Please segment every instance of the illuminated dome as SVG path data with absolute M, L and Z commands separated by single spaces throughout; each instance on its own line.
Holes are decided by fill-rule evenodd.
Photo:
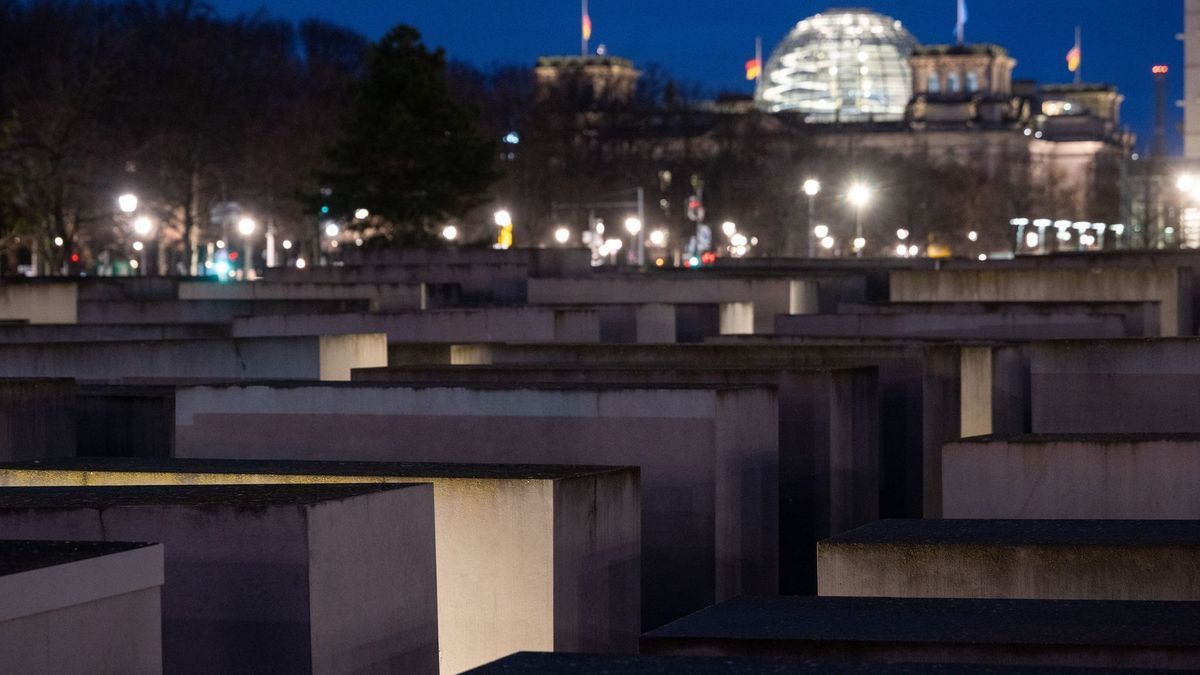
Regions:
M 911 69 L 907 59 L 917 45 L 916 39 L 895 19 L 863 9 L 832 9 L 801 21 L 777 47 L 765 67 L 756 95 L 757 106 L 769 112 L 796 112 L 804 115 L 807 121 L 825 123 L 842 122 L 895 121 L 903 119 L 907 105 L 912 97 Z

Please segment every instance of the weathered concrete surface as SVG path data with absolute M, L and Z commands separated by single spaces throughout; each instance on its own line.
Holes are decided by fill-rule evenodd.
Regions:
M 66 379 L 0 379 L 0 461 L 20 461 L 60 457 L 73 457 L 76 453 L 76 392 L 74 382 Z
M 633 386 L 709 386 L 717 388 L 740 386 L 768 386 L 778 388 L 780 468 L 780 593 L 787 595 L 816 593 L 815 545 L 822 538 L 874 521 L 879 517 L 879 405 L 877 369 L 772 369 L 681 367 L 639 368 L 504 366 L 449 366 L 445 367 L 371 369 L 355 371 L 353 380 L 421 386 L 501 385 L 518 388 L 589 384 Z
M 929 346 L 925 348 L 923 380 L 923 492 L 925 517 L 941 517 L 943 513 L 943 445 L 966 437 L 990 433 L 1019 434 L 1029 432 L 1031 402 L 1028 347 L 1024 345 L 970 343 Z
M 183 324 L 192 323 L 229 324 L 236 318 L 254 316 L 325 312 L 332 313 L 366 311 L 370 306 L 370 301 L 366 300 L 160 300 L 151 301 L 130 300 L 103 300 L 99 301 L 80 301 L 78 305 L 78 324 Z
M 3 656 L 3 668 L 10 673 L 111 673 L 156 674 L 162 672 L 162 652 L 160 594 L 164 579 L 162 546 L 155 544 L 25 541 L 0 541 L 0 636 L 0 652 Z
M 430 296 L 436 292 L 436 287 L 451 285 L 455 287 L 460 300 L 471 305 L 520 304 L 526 303 L 526 283 L 531 272 L 529 264 L 517 262 L 475 263 L 431 262 L 425 265 L 400 266 L 386 265 L 367 265 L 347 267 L 270 268 L 263 275 L 268 282 L 334 284 L 425 283 Z
M 883 520 L 836 536 L 818 544 L 819 594 L 824 596 L 935 598 L 999 598 L 1022 599 L 1200 601 L 1200 579 L 1194 572 L 1200 564 L 1200 521 L 938 520 Z
M 427 309 L 427 290 L 425 284 L 377 283 L 343 284 L 302 282 L 286 283 L 275 283 L 266 281 L 221 283 L 191 280 L 179 282 L 178 300 L 228 300 L 251 301 L 278 300 L 304 301 L 311 300 L 369 300 L 371 311 L 391 311 L 415 309 Z
M 755 333 L 769 334 L 774 330 L 774 315 L 812 313 L 817 311 L 817 288 L 815 283 L 801 279 L 771 278 L 688 277 L 665 275 L 645 276 L 599 276 L 588 279 L 530 279 L 528 301 L 532 304 L 622 304 L 634 299 L 643 302 L 675 304 L 732 303 L 752 302 Z
M 51 486 L 248 484 L 427 483 L 433 484 L 436 520 L 439 633 L 442 672 L 455 673 L 517 650 L 551 650 L 636 653 L 640 619 L 640 494 L 637 468 L 335 462 L 183 460 L 153 461 L 73 460 L 0 468 L 0 484 L 9 487 Z
M 1159 318 L 1160 312 L 1158 302 L 1141 302 L 916 302 L 840 303 L 828 310 L 822 308 L 822 314 L 878 316 L 951 315 L 957 317 L 968 315 L 991 318 L 999 320 L 1009 316 L 1021 316 L 1073 318 L 1083 320 L 1096 315 L 1117 315 L 1123 318 L 1125 337 L 1161 337 Z
M 776 315 L 774 334 L 803 336 L 894 337 L 1025 340 L 1142 337 L 1140 332 L 1132 333 L 1128 330 L 1125 317 L 1118 314 L 1071 315 L 1006 313 L 1001 315 L 981 314 L 928 313 L 916 314 L 873 315 L 869 314 L 825 315 Z
M 1194 334 L 1192 311 L 1192 274 L 1189 268 L 1113 268 L 1097 266 L 1085 269 L 966 269 L 929 271 L 899 270 L 891 272 L 891 300 L 895 302 L 1018 302 L 1041 301 L 1071 302 L 1088 301 L 1152 301 L 1160 303 L 1160 326 L 1164 337 Z
M 261 337 L 307 335 L 331 335 L 353 333 L 385 333 L 390 343 L 458 342 L 527 342 L 598 343 L 601 336 L 600 316 L 596 310 L 519 307 L 488 308 L 447 309 L 398 313 L 306 314 L 302 313 L 266 315 L 234 319 L 232 329 L 234 337 Z
M 136 324 L 44 325 L 26 324 L 11 325 L 0 325 L 0 343 L 88 342 L 198 339 L 229 338 L 232 330 L 227 324 Z
M 864 339 L 843 340 L 756 336 L 700 345 L 649 346 L 583 345 L 525 345 L 513 344 L 451 345 L 450 362 L 455 365 L 507 365 L 622 366 L 643 368 L 698 367 L 763 369 L 768 368 L 839 368 L 878 367 L 880 382 L 881 515 L 888 517 L 919 517 L 925 512 L 923 486 L 925 456 L 932 456 L 931 444 L 940 449 L 947 429 L 952 433 L 959 427 L 958 379 L 953 380 L 952 401 L 941 389 L 923 393 L 927 341 Z M 391 362 L 415 363 L 425 357 L 438 364 L 445 354 L 428 354 L 392 348 L 390 355 Z M 931 399 L 935 394 L 946 400 Z M 957 378 L 957 359 L 953 371 Z
M 1042 434 L 1067 433 L 1200 433 L 1200 416 L 1193 413 L 1200 405 L 1200 339 L 1163 339 L 1047 342 L 1033 344 L 1031 353 L 1032 387 L 1032 432 Z
M 74 281 L 14 280 L 6 279 L 0 286 L 0 320 L 18 320 L 38 324 L 73 324 L 78 322 L 77 308 L 78 286 Z
M 386 336 L 381 334 L 306 337 L 120 342 L 21 344 L 0 345 L 0 378 L 53 378 L 72 377 L 82 381 L 118 383 L 124 381 L 200 381 L 254 379 L 283 380 L 349 380 L 352 368 L 377 367 L 387 364 Z
M 677 339 L 677 314 L 675 305 L 649 303 L 651 304 L 601 305 L 593 306 L 599 317 L 600 327 L 600 342 L 612 344 L 644 344 L 675 343 Z
M 697 613 L 642 636 L 642 654 L 848 660 L 871 662 L 990 664 L 1035 667 L 1143 668 L 1200 669 L 1200 603 L 966 599 L 818 598 L 739 598 Z
M 946 446 L 943 453 L 944 515 L 949 518 L 1044 519 L 1200 519 L 1200 435 L 1149 435 L 1127 436 L 1075 435 L 1065 436 L 995 437 L 970 438 Z
M 745 593 L 772 594 L 778 589 L 778 402 L 775 390 L 766 388 L 733 389 L 599 386 L 509 390 L 483 387 L 412 387 L 358 384 L 349 385 L 205 386 L 179 388 L 176 401 L 176 453 L 178 457 L 207 458 L 522 463 L 594 463 L 642 467 L 642 602 L 644 625 L 655 626 L 716 601 Z
M 300 485 L 296 486 L 219 486 L 28 488 L 0 493 L 0 537 L 48 540 L 155 541 L 164 544 L 165 582 L 162 593 L 163 668 L 171 673 L 252 672 L 338 672 L 381 669 L 429 673 L 438 668 L 433 496 L 431 486 Z

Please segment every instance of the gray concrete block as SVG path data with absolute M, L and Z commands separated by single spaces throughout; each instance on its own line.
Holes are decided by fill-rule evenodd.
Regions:
M 1200 581 L 1194 573 L 1200 562 L 1200 521 L 964 520 L 882 520 L 821 542 L 818 547 L 819 591 L 824 596 L 939 598 L 998 598 L 1021 599 L 1200 601 Z
M 49 540 L 154 541 L 164 545 L 165 579 L 162 596 L 163 666 L 168 673 L 337 671 L 383 668 L 411 672 L 433 672 L 437 667 L 437 613 L 435 580 L 433 495 L 431 486 L 298 485 L 292 486 L 215 486 L 28 488 L 0 492 L 0 537 Z

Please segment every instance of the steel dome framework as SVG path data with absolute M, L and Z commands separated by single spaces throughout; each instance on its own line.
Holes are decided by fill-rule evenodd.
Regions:
M 918 42 L 897 20 L 865 9 L 833 9 L 802 20 L 777 47 L 766 65 L 756 95 L 757 106 L 769 112 L 796 112 L 804 115 L 807 121 L 818 123 L 885 121 L 900 121 L 912 96 L 912 75 L 908 60 Z

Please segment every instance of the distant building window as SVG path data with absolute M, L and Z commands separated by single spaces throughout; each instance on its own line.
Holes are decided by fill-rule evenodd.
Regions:
M 967 92 L 974 93 L 979 91 L 979 80 L 977 72 L 968 72 L 966 75 L 966 80 Z
M 927 91 L 930 93 L 940 93 L 941 89 L 941 79 L 939 74 L 935 72 L 929 74 L 927 82 Z
M 950 93 L 959 93 L 961 90 L 960 78 L 958 73 L 950 73 L 947 77 L 947 88 Z

